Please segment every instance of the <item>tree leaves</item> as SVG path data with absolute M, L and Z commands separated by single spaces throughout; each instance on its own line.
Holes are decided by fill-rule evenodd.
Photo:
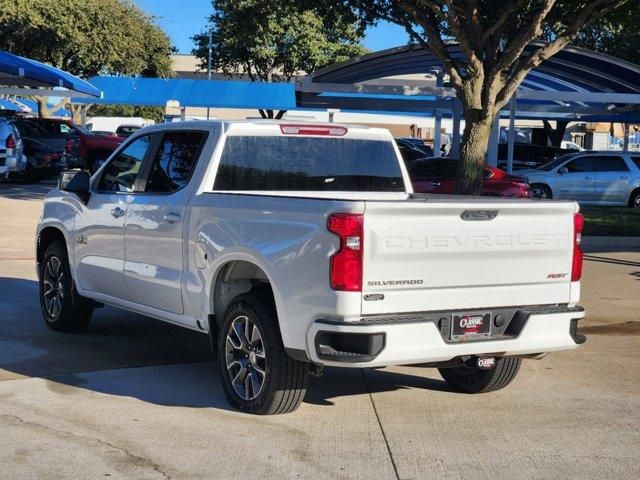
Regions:
M 231 77 L 246 74 L 253 80 L 269 81 L 280 80 L 286 81 L 303 72 L 310 72 L 327 65 L 366 53 L 366 49 L 359 44 L 363 34 L 352 24 L 353 17 L 317 10 L 311 5 L 301 7 L 299 3 L 286 0 L 213 0 L 214 13 L 210 18 L 213 44 L 212 59 L 213 68 Z M 201 61 L 202 69 L 207 67 L 208 30 L 192 37 L 196 45 L 193 51 Z
M 173 50 L 169 39 L 151 18 L 130 2 L 117 0 L 0 0 L 0 49 L 41 61 L 86 78 L 100 74 L 127 75 L 170 76 L 172 72 L 169 55 Z

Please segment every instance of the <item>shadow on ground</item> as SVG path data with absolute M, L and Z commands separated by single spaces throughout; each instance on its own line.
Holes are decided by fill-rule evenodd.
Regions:
M 51 188 L 56 186 L 56 179 L 46 179 L 34 184 L 0 182 L 0 197 L 17 200 L 34 200 L 43 199 Z
M 207 407 L 230 409 L 223 393 L 216 362 L 212 361 L 208 337 L 203 334 L 108 306 L 95 311 L 93 319 L 85 331 L 73 334 L 65 334 L 49 330 L 44 323 L 39 309 L 37 282 L 30 280 L 0 277 L 0 373 L 0 378 L 43 377 L 49 380 L 49 388 L 62 394 L 71 392 L 66 386 L 72 386 L 112 395 L 125 396 L 160 405 L 202 408 Z M 332 398 L 411 388 L 425 388 L 439 391 L 448 389 L 443 381 L 426 377 L 438 377 L 437 370 L 415 367 L 416 375 L 400 374 L 380 369 L 363 371 L 359 369 L 327 369 L 322 379 L 313 378 L 305 399 L 306 404 L 333 405 Z

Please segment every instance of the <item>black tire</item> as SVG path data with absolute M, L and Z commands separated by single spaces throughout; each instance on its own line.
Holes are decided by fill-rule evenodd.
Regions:
M 285 352 L 281 337 L 276 312 L 270 292 L 251 292 L 236 297 L 230 304 L 226 311 L 219 331 L 217 348 L 218 366 L 225 394 L 232 406 L 246 413 L 267 415 L 288 413 L 296 410 L 304 398 L 309 379 L 309 367 L 307 363 L 292 359 Z M 234 344 L 248 345 L 248 348 L 234 347 Z M 245 317 L 254 327 L 246 327 Z M 262 383 L 259 388 L 254 386 L 254 378 L 257 385 L 262 378 Z M 242 337 L 238 332 L 243 335 L 248 331 L 249 341 L 246 336 Z M 260 338 L 255 334 L 253 328 L 257 329 Z
M 631 195 L 629 201 L 629 207 L 634 208 L 640 208 L 640 188 L 634 190 Z
M 62 241 L 54 241 L 46 249 L 43 260 L 40 266 L 39 283 L 39 294 L 42 313 L 47 326 L 53 330 L 63 332 L 75 332 L 84 329 L 90 321 L 93 311 L 93 306 L 90 300 L 80 296 L 77 292 L 71 276 L 66 247 Z
M 499 390 L 505 387 L 514 380 L 520 368 L 521 363 L 521 359 L 509 357 L 496 358 L 496 363 L 493 368 L 486 370 L 475 367 L 468 367 L 440 368 L 438 369 L 443 378 L 449 386 L 458 391 L 465 393 L 484 393 Z
M 545 199 L 552 199 L 553 197 L 550 187 L 544 184 L 531 184 L 530 189 L 532 198 Z

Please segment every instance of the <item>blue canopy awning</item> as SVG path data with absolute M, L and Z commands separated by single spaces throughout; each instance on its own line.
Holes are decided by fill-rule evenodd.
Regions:
M 59 69 L 34 60 L 29 59 L 9 53 L 4 51 L 0 51 L 0 84 L 9 87 L 61 87 L 80 95 L 95 97 L 101 97 L 101 92 L 90 83 Z
M 21 110 L 19 106 L 12 102 L 8 100 L 2 99 L 0 99 L 0 110 L 11 111 L 19 111 Z
M 73 103 L 120 104 L 150 106 L 166 106 L 168 101 L 177 100 L 181 107 L 241 108 L 287 110 L 296 108 L 295 88 L 293 84 L 285 83 L 262 83 L 258 82 L 153 78 L 98 76 L 90 79 L 91 83 L 103 91 L 102 99 L 72 98 Z

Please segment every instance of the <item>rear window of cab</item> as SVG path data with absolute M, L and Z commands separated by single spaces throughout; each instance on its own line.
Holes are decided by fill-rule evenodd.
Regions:
M 213 190 L 224 191 L 337 191 L 404 192 L 405 186 L 397 157 L 392 142 L 386 141 L 340 138 L 318 138 L 302 136 L 229 136 L 226 140 L 215 181 Z

